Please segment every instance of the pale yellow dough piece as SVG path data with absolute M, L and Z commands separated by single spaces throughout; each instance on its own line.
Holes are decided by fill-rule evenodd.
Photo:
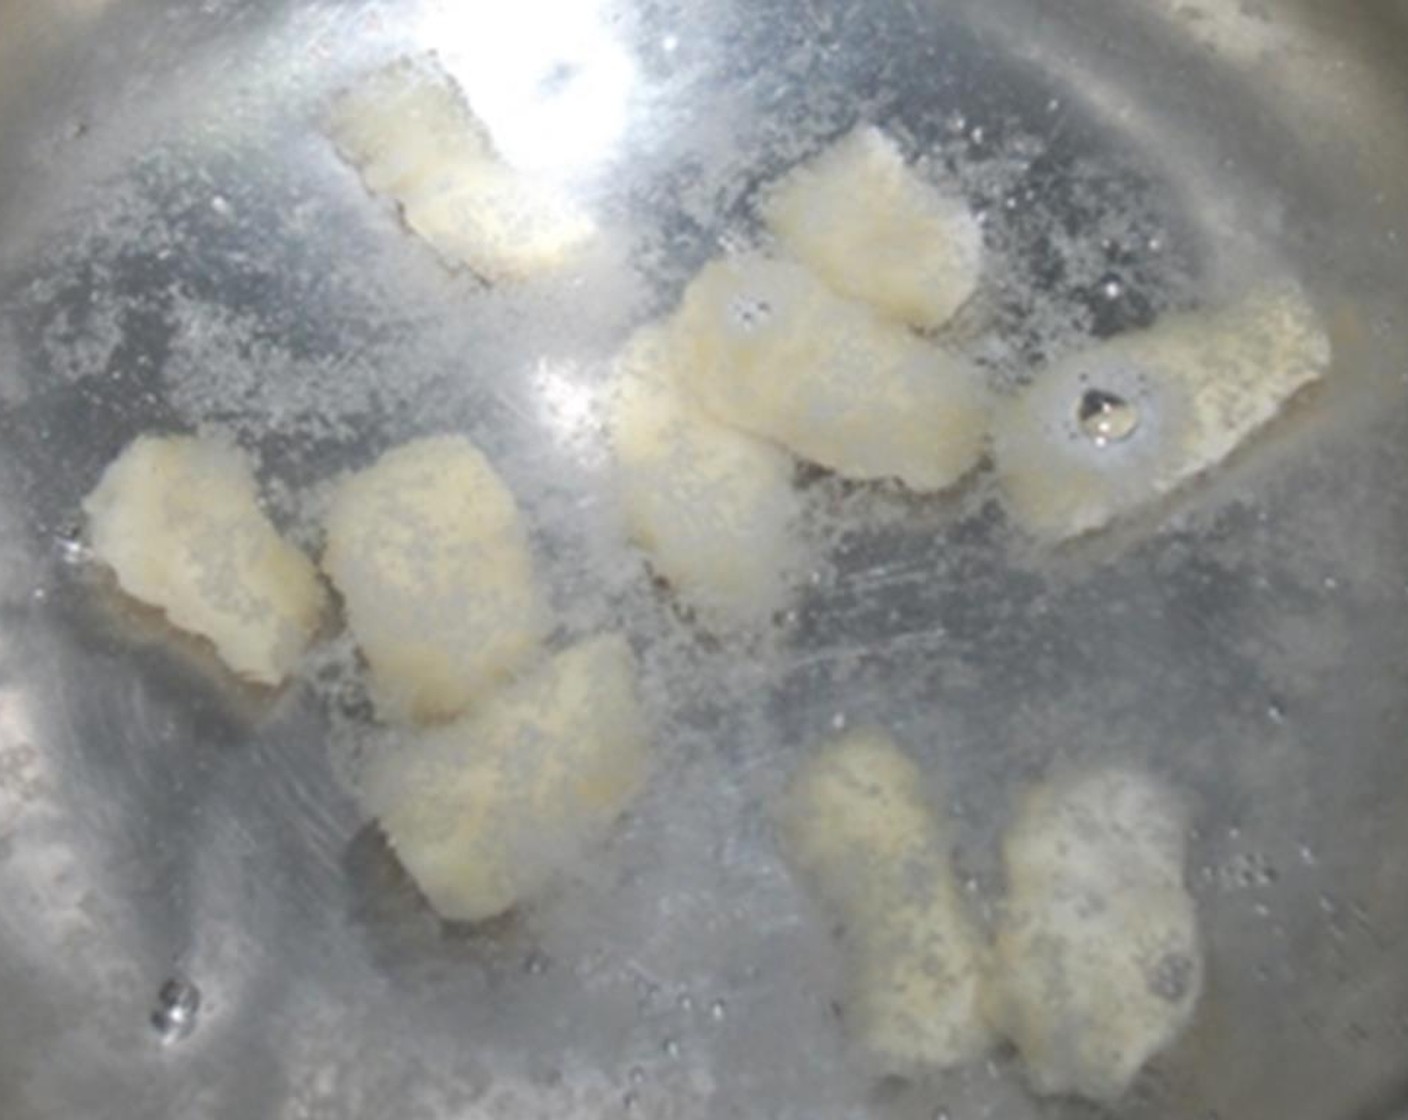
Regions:
M 1202 988 L 1203 964 L 1195 904 L 1183 885 L 1184 819 L 1180 804 L 1166 789 L 1139 773 L 1108 771 L 1036 790 L 1029 795 L 1003 846 L 1010 895 L 998 932 L 986 1005 L 993 1025 L 1019 1047 L 1031 1086 L 1040 1094 L 1071 1094 L 1110 1103 L 1124 1094 L 1141 1068 L 1181 1034 L 1190 1021 Z
M 1330 342 L 1316 313 L 1295 287 L 1277 287 L 1259 290 L 1238 303 L 1217 310 L 1170 315 L 1151 329 L 1117 337 L 1066 359 L 1040 374 L 1028 390 L 999 408 L 994 421 L 995 459 L 1007 506 L 1017 521 L 1036 536 L 1059 540 L 1100 529 L 1119 516 L 1135 511 L 1219 464 L 1274 417 L 1296 393 L 1325 374 L 1331 358 Z M 1081 400 L 1090 389 L 1111 392 L 1129 401 L 1140 417 L 1139 427 L 1126 440 L 1098 444 L 1081 431 L 1078 415 Z
M 561 267 L 577 255 L 596 234 L 595 224 L 544 183 L 505 164 L 494 150 L 488 134 L 432 55 L 400 61 L 370 75 L 335 102 L 327 131 L 344 158 L 360 172 L 368 190 L 397 200 L 407 226 L 449 259 L 460 262 L 493 282 L 520 280 Z
M 534 896 L 557 875 L 596 846 L 648 783 L 652 753 L 646 720 L 638 702 L 632 657 L 622 637 L 593 638 L 560 654 L 456 723 L 420 734 L 404 753 L 379 756 L 364 779 L 365 798 L 399 858 L 438 913 L 448 920 L 475 922 L 491 918 Z
M 441 436 L 417 440 L 387 452 L 375 464 L 341 483 L 330 506 L 323 566 L 344 599 L 348 622 L 369 664 L 378 707 L 393 718 L 429 723 L 454 717 L 488 689 L 510 677 L 534 657 L 548 627 L 550 617 L 536 585 L 528 537 L 514 498 L 483 454 L 462 436 Z
M 221 442 L 191 437 L 141 436 L 109 468 L 83 504 L 94 555 L 111 567 L 121 588 L 132 597 L 163 611 L 175 627 L 208 638 L 223 661 L 239 676 L 266 685 L 279 685 L 292 670 L 318 626 L 326 594 L 309 559 L 282 539 L 260 507 L 256 483 L 248 462 L 237 450 Z
M 980 1004 L 985 949 L 967 914 L 950 866 L 949 844 L 937 814 L 922 798 L 923 779 L 916 766 L 881 732 L 856 733 L 825 746 L 806 763 L 788 791 L 781 819 L 785 854 L 836 920 L 844 924 L 848 963 L 846 1021 L 855 1041 L 879 1072 L 901 1074 L 954 1067 L 980 1055 L 992 1041 Z
M 764 620 L 786 603 L 789 581 L 798 567 L 797 523 L 800 503 L 792 483 L 793 463 L 786 453 L 766 442 L 718 423 L 676 387 L 680 364 L 693 358 L 693 343 L 678 338 L 678 327 L 656 324 L 638 330 L 619 358 L 610 411 L 611 439 L 618 466 L 622 503 L 629 535 L 648 555 L 652 566 L 684 598 L 710 614 L 733 620 Z
M 974 294 L 980 278 L 983 244 L 981 227 L 960 197 L 940 190 L 909 169 L 893 140 L 873 126 L 861 126 L 810 162 L 789 173 L 768 195 L 763 208 L 764 219 L 782 245 L 838 293 L 867 303 L 889 317 L 926 330 L 943 327 Z
M 681 383 L 713 416 L 733 427 L 773 441 L 802 458 L 854 479 L 896 478 L 915 491 L 937 491 L 952 485 L 977 463 L 986 437 L 989 401 L 980 378 L 964 362 L 862 304 L 839 297 L 802 266 L 753 254 L 712 261 L 689 285 L 676 320 L 682 335 L 694 345 L 694 355 L 680 366 Z

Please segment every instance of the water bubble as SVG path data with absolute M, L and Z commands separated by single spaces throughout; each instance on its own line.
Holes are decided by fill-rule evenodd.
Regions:
M 665 35 L 661 41 L 662 49 L 667 53 L 672 53 L 678 48 L 680 40 L 677 35 L 671 33 Z
M 662 1046 L 662 1050 L 667 1057 L 671 1059 L 678 1059 L 681 1052 L 681 1047 L 677 1040 L 670 1038 L 665 1040 Z
M 1116 301 L 1123 297 L 1125 290 L 1123 283 L 1119 278 L 1112 275 L 1101 279 L 1099 286 L 1099 291 L 1102 297 L 1111 302 Z
M 528 955 L 523 964 L 524 971 L 532 975 L 540 975 L 547 971 L 549 960 L 543 953 L 535 950 Z
M 233 208 L 227 199 L 220 195 L 216 195 L 211 198 L 210 204 L 212 209 L 218 215 L 222 217 L 229 217 L 233 212 Z
M 629 1070 L 628 1079 L 632 1085 L 638 1086 L 644 1083 L 645 1079 L 645 1072 L 643 1068 L 639 1066 L 634 1066 Z
M 932 1120 L 951 1120 L 951 1114 L 947 1108 L 941 1106 L 933 1112 Z
M 174 1042 L 186 1037 L 194 1030 L 201 1000 L 199 989 L 191 982 L 183 977 L 173 976 L 163 983 L 158 992 L 156 1005 L 150 1016 L 150 1023 L 160 1034 L 164 1042 Z
M 1284 706 L 1278 701 L 1273 701 L 1267 706 L 1266 713 L 1267 717 L 1273 724 L 1282 725 L 1286 722 L 1286 712 Z
M 1298 849 L 1298 853 L 1303 864 L 1307 866 L 1313 866 L 1317 864 L 1318 858 L 1313 848 L 1307 842 L 1300 842 Z
M 622 1100 L 623 1109 L 628 1113 L 634 1113 L 638 1110 L 639 1102 L 638 1094 L 632 1091 L 625 1094 Z
M 77 520 L 61 523 L 55 534 L 54 546 L 60 562 L 72 566 L 77 566 L 87 562 L 91 557 L 91 551 L 84 537 L 83 527 Z
M 1130 402 L 1115 394 L 1097 389 L 1090 389 L 1082 397 L 1077 408 L 1077 419 L 1082 432 L 1099 448 L 1126 440 L 1138 430 L 1140 423 L 1138 411 Z
M 692 997 L 687 993 L 682 993 L 677 1000 L 677 1005 L 680 1011 L 687 1013 L 693 1011 L 694 1003 Z
M 773 310 L 771 304 L 765 299 L 754 297 L 739 297 L 733 301 L 730 307 L 731 317 L 737 326 L 746 331 L 756 330 L 765 325 L 772 315 Z
M 832 729 L 839 732 L 845 729 L 847 725 L 847 718 L 844 713 L 838 712 L 831 718 L 831 725 Z
M 1053 98 L 1048 101 L 1046 108 L 1048 113 L 1054 113 L 1060 110 L 1062 104 L 1059 98 Z
M 727 1012 L 725 1002 L 720 999 L 714 1001 L 711 1005 L 709 1010 L 710 1018 L 716 1022 L 721 1022 L 725 1019 Z
M 984 142 L 986 134 L 983 126 L 976 126 L 971 131 L 969 135 L 973 144 L 978 145 Z

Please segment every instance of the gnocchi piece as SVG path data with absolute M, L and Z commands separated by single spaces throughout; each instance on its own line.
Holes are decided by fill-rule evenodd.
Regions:
M 1180 805 L 1168 791 L 1141 774 L 1110 771 L 1033 791 L 1004 841 L 1004 856 L 1009 892 L 1005 914 L 998 931 L 987 1001 L 989 1019 L 1020 1049 L 1032 1087 L 1041 1094 L 1074 1094 L 1105 1103 L 1120 1098 L 1149 1059 L 1170 1045 L 1188 1025 L 1201 992 L 1203 965 L 1195 904 L 1183 885 L 1184 821 Z
M 336 102 L 327 130 L 342 156 L 359 171 L 368 190 L 395 199 L 407 226 L 449 260 L 460 262 L 491 282 L 516 281 L 563 266 L 595 236 L 595 224 L 542 182 L 505 164 L 495 152 L 487 132 L 433 56 L 402 60 L 374 73 Z
M 637 697 L 633 662 L 627 642 L 617 635 L 590 639 L 560 654 L 458 722 L 421 733 L 404 753 L 378 756 L 363 779 L 364 796 L 399 858 L 436 911 L 446 920 L 479 922 L 503 913 L 540 892 L 556 876 L 598 843 L 645 787 L 651 768 L 651 748 L 647 725 Z
M 960 197 L 940 191 L 909 168 L 894 141 L 874 126 L 861 126 L 810 162 L 787 174 L 768 196 L 763 207 L 764 220 L 783 246 L 840 294 L 869 304 L 886 316 L 922 329 L 936 329 L 945 325 L 976 292 L 981 271 L 983 244 L 981 227 Z
M 417 440 L 387 452 L 375 464 L 342 482 L 330 506 L 323 566 L 344 599 L 348 623 L 367 660 L 379 709 L 393 718 L 429 723 L 454 717 L 487 690 L 523 668 L 535 655 L 549 625 L 549 614 L 536 586 L 528 537 L 514 498 L 483 454 L 464 437 L 442 436 Z
M 1061 540 L 1088 533 L 1167 494 L 1220 463 L 1273 418 L 1296 393 L 1325 374 L 1331 358 L 1330 342 L 1315 312 L 1297 289 L 1287 287 L 1258 290 L 1240 303 L 1218 310 L 1172 315 L 1149 330 L 1115 338 L 1059 363 L 996 413 L 994 435 L 997 470 L 1009 510 L 1019 523 L 1038 537 Z
M 628 534 L 647 553 L 654 569 L 682 595 L 707 613 L 733 619 L 766 618 L 786 602 L 789 575 L 798 567 L 796 528 L 800 505 L 792 483 L 793 461 L 772 445 L 714 421 L 675 386 L 679 363 L 690 359 L 690 350 L 667 325 L 651 325 L 638 332 L 628 344 L 619 362 L 610 422 Z
M 859 304 L 835 295 L 801 265 L 745 254 L 712 262 L 689 285 L 676 321 L 681 331 L 693 344 L 693 356 L 680 364 L 681 383 L 709 412 L 728 425 L 778 443 L 800 457 L 855 479 L 896 478 L 915 491 L 938 491 L 953 484 L 977 463 L 986 437 L 989 399 L 978 375 L 963 362 Z
M 787 794 L 781 823 L 785 854 L 845 930 L 848 965 L 847 1021 L 859 1046 L 881 1073 L 903 1075 L 927 1068 L 948 1069 L 980 1055 L 992 1041 L 980 1004 L 985 949 L 967 914 L 950 866 L 945 829 L 920 794 L 924 783 L 917 767 L 882 732 L 857 733 L 827 745 L 806 763 Z
M 234 448 L 213 440 L 180 436 L 142 436 L 133 441 L 107 471 L 83 504 L 93 553 L 113 570 L 120 588 L 133 598 L 162 610 L 174 626 L 210 640 L 220 658 L 238 675 L 263 685 L 279 685 L 290 673 L 318 627 L 326 596 L 310 560 L 282 539 L 260 507 L 255 479 L 247 460 Z

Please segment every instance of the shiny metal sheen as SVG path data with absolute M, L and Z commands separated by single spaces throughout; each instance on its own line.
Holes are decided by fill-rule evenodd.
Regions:
M 1120 1116 L 1237 1120 L 1387 1120 L 1408 1104 L 1408 34 L 1404 0 L 1248 4 L 1230 0 L 444 0 L 0 0 L 0 1115 L 7 1120 L 431 1120 L 572 1116 L 877 1118 L 1087 1116 L 1084 1105 L 1031 1100 L 1011 1056 L 918 1084 L 872 1084 L 849 1064 L 839 1021 L 836 948 L 775 857 L 768 804 L 806 744 L 844 724 L 883 720 L 941 781 L 961 824 L 957 857 L 982 907 L 1000 892 L 994 844 L 1013 794 L 1048 767 L 1111 757 L 1146 761 L 1189 792 L 1196 823 L 1190 874 L 1209 943 L 1208 988 L 1190 1033 L 1141 1078 Z M 804 479 L 822 505 L 859 512 L 856 530 L 833 535 L 797 610 L 761 648 L 676 639 L 645 660 L 666 735 L 656 787 L 599 861 L 552 899 L 481 932 L 442 926 L 419 900 L 341 779 L 364 713 L 343 691 L 334 653 L 277 698 L 236 686 L 205 653 L 119 600 L 85 557 L 75 511 L 104 466 L 135 433 L 214 423 L 257 450 L 277 514 L 314 546 L 318 486 L 408 434 L 459 427 L 487 444 L 529 510 L 565 627 L 578 631 L 649 616 L 637 569 L 614 567 L 600 519 L 603 463 L 581 390 L 634 324 L 669 305 L 689 271 L 747 223 L 752 186 L 861 117 L 892 126 L 912 151 L 961 151 L 971 177 L 990 237 L 1013 247 L 1018 278 L 993 301 L 1000 328 L 1020 337 L 1032 290 L 1063 285 L 1098 335 L 1149 320 L 1156 306 L 1228 287 L 1257 247 L 1303 276 L 1334 333 L 1332 383 L 1209 482 L 1116 533 L 1044 556 L 1006 525 L 981 478 L 958 500 L 922 504 Z M 464 53 L 472 96 L 511 132 L 515 156 L 555 173 L 623 235 L 623 265 L 539 295 L 492 293 L 441 268 L 341 166 L 317 130 L 326 99 L 367 67 L 419 46 Z M 1067 197 L 1072 169 L 1102 167 L 1145 244 L 1100 248 L 1101 207 Z M 170 977 L 199 989 L 199 1014 L 176 1039 L 151 1024 Z M 1017 343 L 993 353 L 999 380 L 1044 360 Z M 631 622 L 639 649 L 686 624 Z

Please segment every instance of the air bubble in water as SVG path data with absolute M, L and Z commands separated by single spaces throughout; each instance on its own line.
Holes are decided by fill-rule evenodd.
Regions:
M 746 331 L 753 331 L 766 324 L 772 314 L 772 306 L 764 299 L 758 298 L 738 297 L 730 307 L 731 317 L 737 326 Z
M 1138 411 L 1134 405 L 1118 395 L 1098 389 L 1090 389 L 1081 397 L 1077 409 L 1077 419 L 1082 432 L 1097 446 L 1101 447 L 1126 440 L 1138 430 L 1140 423 Z
M 201 1000 L 199 989 L 191 981 L 175 975 L 164 982 L 158 992 L 156 1005 L 150 1016 L 150 1024 L 160 1035 L 164 1042 L 174 1042 L 186 1037 L 194 1030 Z
M 75 567 L 86 563 L 91 557 L 91 551 L 84 539 L 82 528 L 76 523 L 63 525 L 56 535 L 54 547 L 61 562 Z

